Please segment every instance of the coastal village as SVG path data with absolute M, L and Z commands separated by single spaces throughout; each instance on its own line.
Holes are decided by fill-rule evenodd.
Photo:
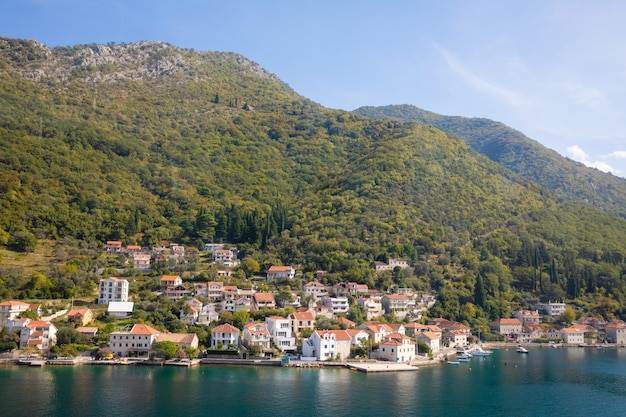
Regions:
M 145 303 L 137 302 L 147 295 L 134 292 L 136 275 L 126 278 L 111 276 L 101 278 L 92 302 L 57 305 L 53 312 L 39 303 L 11 300 L 0 301 L 0 323 L 4 340 L 14 338 L 16 347 L 4 355 L 6 360 L 41 363 L 78 363 L 81 357 L 97 363 L 161 363 L 165 361 L 187 365 L 204 361 L 267 361 L 280 359 L 281 364 L 321 364 L 333 362 L 386 363 L 413 365 L 444 360 L 461 349 L 484 343 L 565 345 L 570 346 L 623 346 L 626 341 L 626 323 L 618 320 L 608 322 L 602 318 L 585 316 L 569 318 L 566 304 L 554 301 L 538 303 L 530 309 L 518 309 L 509 317 L 502 317 L 486 329 L 471 329 L 466 324 L 428 315 L 436 300 L 435 295 L 408 288 L 393 287 L 386 293 L 355 282 L 324 283 L 324 271 L 316 271 L 308 281 L 295 265 L 271 265 L 264 276 L 255 275 L 247 287 L 233 285 L 233 275 L 242 267 L 237 248 L 225 244 L 209 243 L 204 246 L 204 256 L 216 270 L 217 280 L 200 281 L 192 275 L 150 275 L 153 262 L 184 262 L 190 251 L 180 244 L 164 243 L 149 249 L 108 240 L 103 249 L 106 256 L 123 258 L 133 272 L 153 282 L 154 291 L 148 293 L 155 301 L 149 308 L 164 302 L 176 309 L 181 331 L 172 332 L 156 326 L 147 320 Z M 409 268 L 409 259 L 390 259 L 386 262 L 372 262 L 375 272 Z

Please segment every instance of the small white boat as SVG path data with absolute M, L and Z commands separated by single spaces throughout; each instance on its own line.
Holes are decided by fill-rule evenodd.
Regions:
M 493 352 L 489 350 L 484 350 L 480 347 L 477 347 L 472 353 L 473 356 L 488 356 L 492 354 Z
M 526 354 L 530 352 L 524 347 L 520 345 L 518 345 L 516 350 L 517 350 L 518 353 L 521 353 Z
M 460 362 L 458 361 L 447 361 L 447 364 L 450 365 L 460 365 Z

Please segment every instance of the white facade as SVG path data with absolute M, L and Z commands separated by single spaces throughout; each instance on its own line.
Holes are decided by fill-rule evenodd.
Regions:
M 128 356 L 129 353 L 133 353 L 140 356 L 147 356 L 152 347 L 153 344 L 159 336 L 160 332 L 144 324 L 135 324 L 129 332 L 120 331 L 112 332 L 109 337 L 109 348 L 113 354 L 120 356 Z
M 30 308 L 30 304 L 19 301 L 5 301 L 0 304 L 0 327 L 4 325 L 7 322 L 16 318 L 23 312 Z
M 229 324 L 223 324 L 212 329 L 211 336 L 211 348 L 216 349 L 221 345 L 222 349 L 227 349 L 234 346 L 235 348 L 239 348 L 239 340 L 240 330 L 237 328 Z
M 323 300 L 324 305 L 333 310 L 333 314 L 347 313 L 349 309 L 349 301 L 347 297 L 335 297 L 337 298 L 329 297 L 324 297 Z
M 350 336 L 345 330 L 318 330 L 313 333 L 309 339 L 302 340 L 302 353 L 304 357 L 314 357 L 319 360 L 339 359 L 340 360 L 348 358 L 350 354 Z
M 415 357 L 415 350 L 416 352 L 415 344 L 410 337 L 397 333 L 393 333 L 384 341 L 380 343 L 378 353 L 379 359 L 395 362 L 411 362 Z
M 295 337 L 293 336 L 291 324 L 289 319 L 278 316 L 272 316 L 270 317 L 266 317 L 265 322 L 273 343 L 275 347 L 281 351 L 292 351 L 296 349 L 296 344 Z
M 295 270 L 290 266 L 272 266 L 268 269 L 267 276 L 267 281 L 270 282 L 277 280 L 288 279 L 293 279 L 295 276 Z
M 42 350 L 47 350 L 56 344 L 56 337 L 57 329 L 54 324 L 38 320 L 36 321 L 30 321 L 21 329 L 20 336 L 20 348 L 32 347 L 36 347 Z
M 313 297 L 316 301 L 324 297 L 328 296 L 328 292 L 326 286 L 319 282 L 315 281 L 311 281 L 304 285 L 304 292 L 306 296 Z
M 99 287 L 98 304 L 107 304 L 113 301 L 118 302 L 128 302 L 128 295 L 129 285 L 127 280 L 111 277 L 106 279 L 100 280 Z

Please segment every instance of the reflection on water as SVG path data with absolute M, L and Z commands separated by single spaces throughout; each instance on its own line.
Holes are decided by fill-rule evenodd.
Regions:
M 342 369 L 299 369 L 252 367 L 210 367 L 185 368 L 114 366 L 91 366 L 34 368 L 0 365 L 0 416 L 170 416 L 174 415 L 299 416 L 459 415 L 466 416 L 585 416 L 600 413 L 604 416 L 623 415 L 626 404 L 626 349 L 534 349 L 527 355 L 521 355 L 512 350 L 499 350 L 490 358 L 474 358 L 469 363 L 458 366 L 440 365 L 421 368 L 418 372 L 368 374 Z

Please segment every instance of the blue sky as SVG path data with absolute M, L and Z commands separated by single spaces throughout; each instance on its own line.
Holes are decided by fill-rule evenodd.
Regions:
M 620 176 L 626 176 L 626 24 L 626 2 L 619 0 L 580 1 L 576 0 L 410 0 L 404 1 L 328 0 L 181 0 L 175 1 L 153 0 L 4 0 L 0 15 L 0 36 L 37 40 L 51 46 L 147 40 L 161 40 L 180 47 L 241 53 L 275 74 L 302 95 L 327 107 L 348 110 L 367 105 L 411 104 L 440 114 L 488 118 L 503 122 L 565 156 Z

